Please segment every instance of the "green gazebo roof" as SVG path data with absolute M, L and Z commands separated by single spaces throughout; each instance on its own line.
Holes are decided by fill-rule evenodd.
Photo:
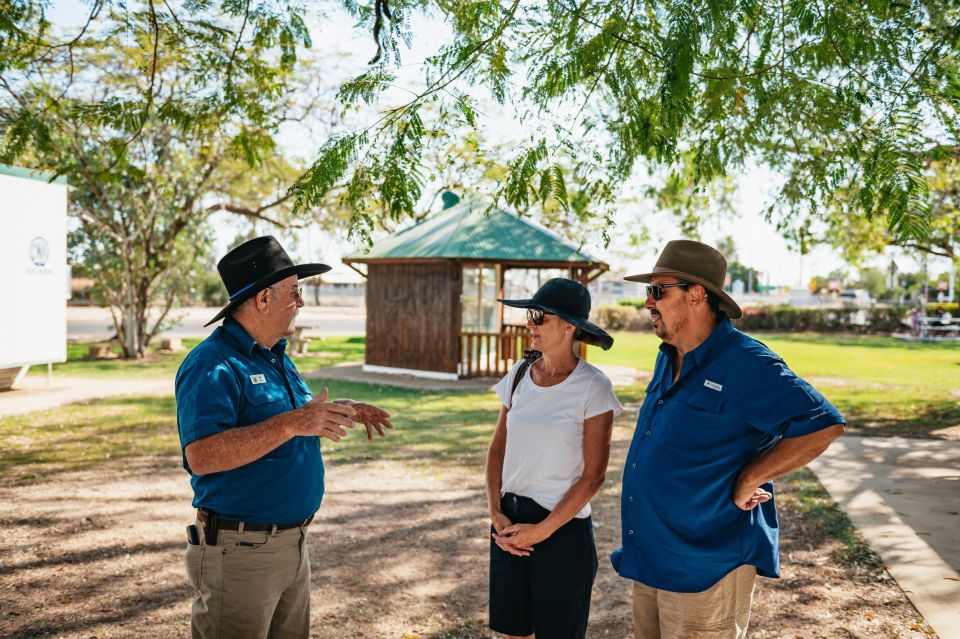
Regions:
M 436 216 L 394 234 L 375 244 L 367 254 L 360 253 L 344 258 L 345 262 L 362 262 L 386 260 L 447 259 L 511 262 L 545 262 L 571 264 L 600 264 L 598 260 L 578 250 L 576 246 L 536 223 L 504 210 L 492 209 L 488 212 L 483 204 L 476 202 L 463 202 Z

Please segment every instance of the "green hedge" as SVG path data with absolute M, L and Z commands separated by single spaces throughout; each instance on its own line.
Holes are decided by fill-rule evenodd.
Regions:
M 910 307 L 870 308 L 863 309 L 845 308 L 828 309 L 822 308 L 802 308 L 783 305 L 745 308 L 743 317 L 734 321 L 734 325 L 745 331 L 812 332 L 839 332 L 890 333 L 903 331 L 907 328 L 902 322 L 911 309 Z M 602 306 L 597 311 L 597 323 L 607 330 L 649 330 L 651 326 L 649 313 L 643 308 L 643 302 L 636 300 L 622 300 L 618 306 Z
M 902 321 L 909 311 L 909 307 L 871 308 L 861 309 L 848 308 L 834 309 L 812 308 L 800 308 L 789 306 L 768 306 L 745 309 L 744 316 L 733 323 L 743 331 L 820 332 L 842 332 L 891 333 L 901 331 L 906 328 Z
M 649 313 L 644 309 L 621 303 L 618 305 L 607 305 L 599 307 L 596 312 L 595 322 L 607 331 L 647 331 L 652 330 L 652 322 Z
M 926 314 L 929 316 L 933 316 L 937 308 L 942 308 L 946 311 L 950 312 L 955 318 L 958 314 L 958 303 L 942 303 L 930 302 L 926 304 Z

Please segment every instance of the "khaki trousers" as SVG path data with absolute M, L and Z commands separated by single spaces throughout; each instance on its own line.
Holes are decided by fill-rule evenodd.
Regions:
M 185 557 L 187 574 L 198 595 L 192 606 L 191 624 L 193 639 L 284 639 L 305 638 L 309 636 L 310 569 L 306 543 L 307 529 L 295 528 L 275 532 L 219 531 L 216 547 L 204 544 L 201 524 L 197 522 L 202 544 L 187 546 Z
M 638 582 L 633 583 L 634 639 L 745 639 L 747 631 L 757 568 L 746 564 L 732 571 L 706 591 L 695 593 L 679 593 L 651 588 Z

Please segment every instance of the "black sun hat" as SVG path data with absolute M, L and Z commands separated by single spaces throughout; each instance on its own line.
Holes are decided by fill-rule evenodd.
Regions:
M 264 289 L 292 275 L 296 275 L 301 279 L 327 272 L 332 268 L 326 264 L 316 263 L 295 265 L 278 241 L 272 236 L 262 236 L 243 243 L 228 252 L 219 262 L 217 266 L 221 278 L 228 292 L 229 302 L 206 326 L 222 319 L 242 303 Z
M 512 300 L 498 299 L 498 301 L 510 307 L 539 309 L 546 313 L 552 314 L 582 330 L 585 336 L 581 341 L 598 346 L 607 351 L 614 342 L 613 338 L 602 329 L 588 320 L 591 304 L 591 297 L 586 287 L 575 281 L 564 278 L 553 278 L 544 283 L 530 299 Z

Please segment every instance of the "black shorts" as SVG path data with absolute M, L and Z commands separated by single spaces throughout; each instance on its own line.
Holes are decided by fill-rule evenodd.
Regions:
M 582 639 L 586 634 L 592 588 L 598 565 L 591 517 L 583 519 L 573 519 L 559 529 L 550 537 L 537 545 L 528 557 L 519 557 L 501 550 L 491 538 L 489 624 L 496 633 L 525 636 L 535 632 L 537 639 Z M 506 493 L 501 500 L 501 511 L 514 523 L 540 523 L 550 512 L 529 498 Z

